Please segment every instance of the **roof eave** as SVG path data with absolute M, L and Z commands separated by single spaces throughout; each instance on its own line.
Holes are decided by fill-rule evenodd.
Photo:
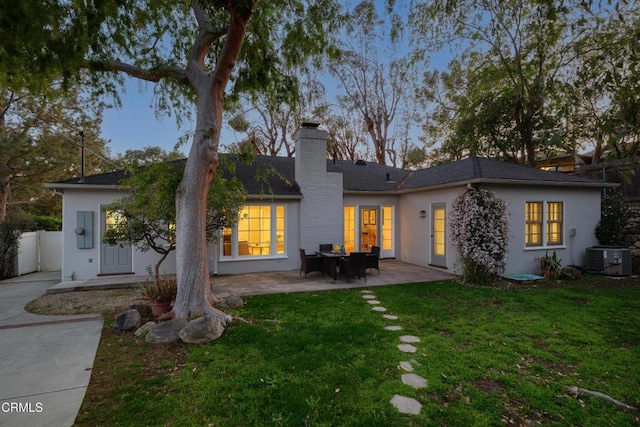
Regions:
M 604 188 L 614 188 L 620 185 L 616 183 L 590 182 L 551 181 L 539 181 L 527 180 L 507 179 L 485 178 L 475 178 L 473 179 L 458 181 L 435 185 L 403 190 L 399 190 L 398 193 L 411 193 L 429 190 L 443 189 L 476 184 L 491 184 L 514 185 L 536 186 L 571 187 Z
M 249 194 L 247 197 L 248 200 L 279 200 L 284 199 L 295 200 L 299 200 L 304 197 L 301 195 L 289 195 L 269 194 Z
M 89 189 L 112 190 L 126 190 L 130 187 L 126 186 L 118 185 L 87 184 L 55 183 L 44 183 L 45 188 L 56 190 L 73 189 Z
M 344 189 L 342 194 L 355 195 L 398 195 L 399 191 L 397 190 L 379 190 L 381 191 L 373 190 L 352 190 Z

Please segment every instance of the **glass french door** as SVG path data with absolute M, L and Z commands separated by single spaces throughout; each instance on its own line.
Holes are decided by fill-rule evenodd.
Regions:
M 444 203 L 432 204 L 431 215 L 431 258 L 430 263 L 435 266 L 446 267 L 446 207 Z
M 379 228 L 380 224 L 379 217 L 379 207 L 360 207 L 360 250 L 366 252 L 370 251 L 372 246 L 380 246 L 379 241 Z

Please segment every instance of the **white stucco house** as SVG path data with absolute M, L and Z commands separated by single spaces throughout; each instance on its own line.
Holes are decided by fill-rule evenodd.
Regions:
M 537 273 L 537 258 L 549 251 L 556 251 L 563 264 L 584 265 L 586 248 L 598 244 L 593 231 L 600 219 L 600 199 L 602 189 L 611 185 L 570 175 L 476 157 L 416 171 L 409 171 L 373 163 L 327 159 L 326 132 L 312 126 L 301 128 L 297 134 L 295 158 L 261 156 L 250 166 L 238 164 L 237 173 L 250 194 L 236 227 L 222 230 L 219 242 L 209 245 L 209 269 L 214 274 L 291 270 L 300 269 L 299 247 L 313 253 L 322 242 L 345 246 L 347 251 L 368 251 L 372 245 L 381 246 L 381 257 L 398 259 L 408 263 L 459 273 L 458 257 L 449 236 L 448 216 L 453 200 L 471 185 L 491 190 L 509 205 L 509 248 L 505 274 Z M 76 178 L 45 185 L 63 195 L 62 280 L 90 279 L 105 275 L 146 275 L 146 266 L 154 264 L 158 255 L 152 251 L 144 253 L 130 247 L 108 246 L 100 242 L 103 232 L 114 220 L 115 216 L 101 208 L 127 192 L 119 184 L 125 173 L 118 172 L 85 177 L 82 183 Z M 162 265 L 163 273 L 175 273 L 175 258 L 172 253 Z M 256 170 L 276 171 L 269 174 L 268 183 L 256 179 Z

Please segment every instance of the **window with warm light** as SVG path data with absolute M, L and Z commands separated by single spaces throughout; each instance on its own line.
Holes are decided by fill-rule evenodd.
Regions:
M 525 202 L 525 246 L 529 247 L 548 246 L 557 246 L 563 244 L 563 231 L 564 225 L 563 221 L 564 215 L 563 202 L 549 202 L 535 201 L 535 202 Z
M 349 253 L 355 250 L 355 207 L 353 206 L 344 206 L 344 241 L 345 251 Z
M 542 210 L 543 202 L 526 202 L 525 217 L 526 217 L 525 230 L 525 246 L 542 246 Z
M 286 254 L 286 209 L 284 205 L 247 205 L 240 210 L 236 227 L 232 228 L 223 228 L 222 233 L 222 257 L 236 258 L 251 257 L 260 257 Z
M 547 224 L 546 237 L 548 245 L 563 245 L 563 202 L 547 202 Z

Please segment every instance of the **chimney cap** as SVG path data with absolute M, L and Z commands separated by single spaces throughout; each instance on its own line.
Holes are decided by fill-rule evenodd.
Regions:
M 309 121 L 305 121 L 301 123 L 301 127 L 304 128 L 317 128 L 319 127 L 319 123 L 317 123 Z

